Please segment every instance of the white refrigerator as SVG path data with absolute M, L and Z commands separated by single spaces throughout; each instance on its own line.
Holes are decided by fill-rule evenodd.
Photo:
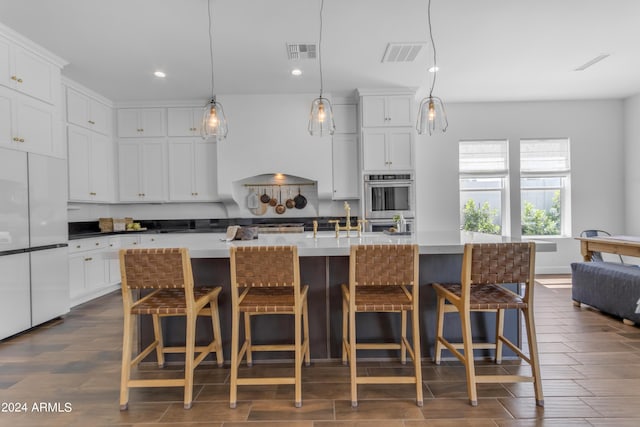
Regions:
M 66 160 L 0 148 L 0 340 L 69 312 L 68 256 L 67 195 Z

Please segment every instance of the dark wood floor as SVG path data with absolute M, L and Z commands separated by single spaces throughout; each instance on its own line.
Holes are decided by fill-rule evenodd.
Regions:
M 640 426 L 640 329 L 586 308 L 573 308 L 570 297 L 569 278 L 541 276 L 536 288 L 536 316 L 541 355 L 545 408 L 535 407 L 532 384 L 504 385 L 480 385 L 479 406 L 471 407 L 467 402 L 463 367 L 453 360 L 438 367 L 426 360 L 423 365 L 425 403 L 421 409 L 414 404 L 414 389 L 409 385 L 360 385 L 360 406 L 355 410 L 350 407 L 348 370 L 339 363 L 316 363 L 304 369 L 303 408 L 293 408 L 293 390 L 291 386 L 243 387 L 239 389 L 239 403 L 235 411 L 228 407 L 229 369 L 209 365 L 198 367 L 194 391 L 195 401 L 192 410 L 182 409 L 182 389 L 132 389 L 129 411 L 119 412 L 118 405 L 122 318 L 120 295 L 115 293 L 76 308 L 62 321 L 56 321 L 0 343 L 0 426 L 56 426 L 139 425 L 300 427 L 385 426 L 393 427 L 460 426 Z M 369 363 L 362 367 L 363 373 L 380 374 L 389 369 L 404 369 L 398 363 Z M 487 364 L 477 368 L 485 371 L 511 371 L 524 369 L 512 361 L 499 366 Z M 166 367 L 159 375 L 178 374 L 179 367 Z M 258 370 L 288 369 L 263 365 L 252 368 Z M 26 412 L 16 413 L 16 403 L 21 410 L 26 405 Z M 154 368 L 145 368 L 145 374 L 153 374 Z

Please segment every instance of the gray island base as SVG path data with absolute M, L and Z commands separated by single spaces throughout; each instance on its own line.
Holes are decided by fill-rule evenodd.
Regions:
M 436 310 L 436 300 L 431 282 L 459 282 L 464 244 L 473 242 L 480 243 L 518 241 L 505 237 L 457 231 L 453 232 L 427 232 L 406 236 L 391 236 L 380 233 L 365 233 L 360 237 L 353 236 L 336 238 L 334 232 L 321 232 L 315 239 L 311 233 L 261 235 L 256 240 L 223 242 L 224 235 L 219 233 L 201 234 L 172 234 L 170 238 L 158 239 L 146 247 L 185 247 L 190 248 L 195 286 L 220 285 L 224 288 L 219 299 L 225 361 L 230 361 L 231 319 L 231 304 L 229 258 L 229 245 L 253 246 L 262 245 L 297 245 L 300 256 L 301 282 L 309 286 L 309 318 L 311 357 L 315 362 L 341 359 L 342 325 L 342 302 L 340 285 L 348 282 L 350 245 L 363 244 L 418 243 L 420 255 L 420 324 L 422 354 L 424 359 L 432 359 L 434 345 Z M 396 313 L 379 314 L 363 313 L 357 323 L 358 342 L 396 340 L 400 330 L 400 315 Z M 290 316 L 266 315 L 252 321 L 252 337 L 255 344 L 289 342 L 293 336 L 293 323 Z M 473 313 L 473 332 L 476 339 L 492 339 L 495 335 L 494 313 Z M 163 320 L 165 344 L 176 345 L 184 340 L 185 322 L 179 318 L 167 318 Z M 505 324 L 506 335 L 515 342 L 520 342 L 518 313 L 507 313 Z M 445 319 L 445 335 L 461 341 L 460 323 L 456 315 L 447 315 Z M 398 359 L 397 351 L 375 351 L 359 351 L 357 356 L 373 360 Z M 150 319 L 144 319 L 140 325 L 141 346 L 153 341 L 153 331 Z M 210 340 L 211 328 L 207 319 L 198 319 L 197 343 Z M 262 358 L 288 360 L 294 357 L 286 352 L 255 354 L 258 361 Z M 555 243 L 537 241 L 537 251 L 555 251 Z M 180 356 L 169 354 L 168 362 L 180 360 Z M 505 358 L 516 357 L 505 348 Z M 489 351 L 475 356 L 490 356 Z M 454 357 L 444 352 L 444 359 Z

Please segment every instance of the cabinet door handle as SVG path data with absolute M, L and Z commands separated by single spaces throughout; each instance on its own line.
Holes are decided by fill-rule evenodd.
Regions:
M 18 142 L 19 142 L 19 138 L 17 137 L 13 137 L 13 141 Z
M 18 81 L 17 76 L 14 75 L 12 76 L 11 77 L 12 80 L 17 81 L 17 79 Z
M 98 246 L 101 244 L 98 242 L 96 242 L 95 245 Z
M 88 123 L 93 124 L 95 124 L 95 122 L 91 120 L 88 120 Z
M 21 139 L 20 137 L 19 142 L 25 142 L 25 141 L 22 137 Z
M 85 258 L 84 261 L 92 261 L 92 257 L 87 257 L 89 258 Z
M 137 242 L 133 242 L 133 245 L 137 245 Z
M 76 247 L 77 249 L 81 248 L 81 245 L 76 245 Z
M 96 196 L 98 194 L 94 192 L 92 192 L 88 193 L 92 196 Z
M 24 81 L 20 78 L 18 78 L 17 81 L 18 83 L 22 83 Z

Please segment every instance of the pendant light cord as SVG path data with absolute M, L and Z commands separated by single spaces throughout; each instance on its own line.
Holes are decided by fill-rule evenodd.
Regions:
M 318 50 L 319 65 L 320 81 L 320 98 L 322 98 L 323 92 L 323 82 L 322 61 L 321 48 L 322 44 L 323 14 L 324 0 L 321 0 L 320 15 L 319 39 Z
M 211 7 L 211 0 L 208 0 L 208 19 L 209 27 L 208 25 L 209 32 L 208 30 L 209 42 L 209 51 L 211 70 L 211 89 L 212 99 L 215 97 L 214 92 L 214 74 L 213 51 L 213 45 L 212 30 Z
M 433 69 L 434 67 L 432 83 L 430 90 L 429 97 L 432 97 L 432 93 L 435 85 L 437 73 L 436 52 L 436 47 L 434 41 L 432 30 L 431 17 L 431 0 L 428 0 L 428 19 L 429 35 L 433 52 Z

